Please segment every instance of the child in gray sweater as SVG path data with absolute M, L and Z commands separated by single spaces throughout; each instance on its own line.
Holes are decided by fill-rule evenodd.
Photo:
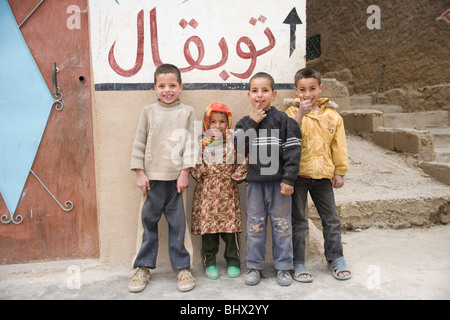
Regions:
M 142 291 L 151 277 L 150 270 L 155 268 L 158 248 L 158 223 L 163 212 L 169 224 L 169 253 L 173 269 L 178 271 L 178 290 L 183 291 L 190 291 L 195 285 L 195 281 L 190 272 L 190 255 L 184 245 L 186 222 L 182 193 L 188 185 L 188 177 L 190 168 L 195 166 L 194 126 L 195 114 L 193 108 L 184 104 L 179 101 L 179 96 L 183 88 L 179 69 L 172 65 L 162 65 L 155 70 L 155 90 L 159 101 L 143 108 L 140 119 L 132 152 L 131 167 L 136 173 L 137 185 L 146 196 L 142 211 L 142 222 L 144 230 L 141 247 L 135 259 L 134 264 L 136 271 L 129 284 L 129 291 L 134 292 Z

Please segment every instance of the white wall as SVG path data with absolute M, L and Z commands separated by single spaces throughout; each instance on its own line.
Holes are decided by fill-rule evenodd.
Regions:
M 139 116 L 143 106 L 155 102 L 155 93 L 150 90 L 156 65 L 154 61 L 156 45 L 156 36 L 151 34 L 151 19 L 158 30 L 158 40 L 159 58 L 162 62 L 175 64 L 181 68 L 191 68 L 182 73 L 185 89 L 181 95 L 183 102 L 193 106 L 199 121 L 209 103 L 219 101 L 225 103 L 233 114 L 234 124 L 251 110 L 244 86 L 252 74 L 261 71 L 269 72 L 281 86 L 275 104 L 282 109 L 282 98 L 293 95 L 293 78 L 296 71 L 305 65 L 305 0 L 212 1 L 198 0 L 185 1 L 139 0 L 119 0 L 120 5 L 113 1 L 89 0 L 92 75 L 95 86 L 93 92 L 93 107 L 98 208 L 100 224 L 100 256 L 102 261 L 111 265 L 131 265 L 140 236 L 138 229 L 139 204 L 142 197 L 135 184 L 135 174 L 129 170 L 131 150 Z M 282 23 L 294 7 L 303 23 L 296 26 L 296 49 L 290 57 L 291 26 Z M 167 234 L 167 224 L 163 218 L 160 225 L 160 245 L 158 264 L 168 263 Z M 142 60 L 142 66 L 124 76 L 119 74 L 111 67 L 109 53 L 115 41 L 114 58 L 121 69 L 133 69 L 137 58 Z M 137 20 L 142 10 L 143 50 L 137 55 Z M 192 237 L 194 249 L 193 264 L 199 264 L 200 237 Z M 187 220 L 190 225 L 190 212 L 194 183 L 193 178 L 187 192 Z M 198 52 L 194 40 L 185 51 L 185 45 L 189 38 L 196 39 L 198 46 L 204 48 L 204 59 L 198 63 Z M 242 206 L 245 211 L 245 192 L 241 186 Z M 249 70 L 253 71 L 240 78 L 232 74 L 244 73 Z M 241 237 L 241 247 L 245 248 L 245 232 Z M 195 29 L 189 23 L 194 19 L 198 24 Z M 194 61 L 188 62 L 186 57 L 190 53 Z M 235 47 L 240 42 L 241 54 Z M 198 70 L 210 65 L 214 65 L 206 70 Z M 227 79 L 222 78 L 225 72 L 229 75 Z M 183 28 L 182 18 L 188 25 Z M 245 222 L 246 215 L 244 210 L 242 218 Z M 240 256 L 245 259 L 244 249 Z

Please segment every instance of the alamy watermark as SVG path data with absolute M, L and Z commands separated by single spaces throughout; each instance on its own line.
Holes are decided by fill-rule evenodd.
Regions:
M 367 8 L 367 14 L 371 14 L 367 20 L 366 24 L 368 29 L 372 30 L 375 29 L 381 29 L 381 10 L 379 6 L 375 5 L 372 5 Z
M 81 270 L 79 266 L 75 265 L 71 265 L 67 268 L 66 272 L 68 276 L 66 280 L 66 288 L 70 290 L 80 290 L 81 288 Z
M 261 175 L 273 175 L 278 172 L 280 163 L 280 153 L 282 149 L 296 145 L 300 147 L 300 138 L 290 138 L 284 145 L 280 137 L 280 130 L 276 129 L 269 130 L 263 129 L 238 130 L 232 135 L 227 135 L 224 137 L 220 131 L 210 130 L 206 132 L 202 133 L 202 121 L 195 121 L 193 137 L 188 130 L 181 128 L 175 129 L 169 137 L 163 143 L 170 152 L 170 156 L 171 160 L 174 165 L 181 165 L 182 163 L 195 164 L 200 164 L 204 161 L 208 164 L 214 162 L 218 164 L 243 164 L 245 161 L 245 154 L 249 154 L 248 163 L 261 165 Z M 203 139 L 211 139 L 212 134 L 214 137 L 214 142 L 204 148 L 214 154 L 213 159 L 203 156 L 201 147 Z M 223 155 L 225 151 L 231 145 L 237 152 L 236 160 L 233 153 L 228 152 L 224 163 Z
M 76 5 L 72 5 L 68 7 L 67 8 L 66 12 L 70 15 L 66 21 L 66 25 L 69 30 L 77 29 L 81 29 L 81 10 L 79 6 Z
M 369 275 L 366 281 L 366 285 L 369 290 L 378 289 L 380 288 L 381 280 L 381 270 L 379 266 L 375 265 L 371 265 L 367 267 L 366 273 Z

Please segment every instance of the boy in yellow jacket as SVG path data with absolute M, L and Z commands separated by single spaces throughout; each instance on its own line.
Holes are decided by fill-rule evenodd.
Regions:
M 285 102 L 287 115 L 296 120 L 300 127 L 302 134 L 302 151 L 298 178 L 295 184 L 292 205 L 292 222 L 293 232 L 294 266 L 293 279 L 302 282 L 310 282 L 314 279 L 305 266 L 305 238 L 308 232 L 308 221 L 305 215 L 305 209 L 307 202 L 307 193 L 309 192 L 322 221 L 324 238 L 325 256 L 335 278 L 341 280 L 347 280 L 352 276 L 344 260 L 341 236 L 341 225 L 336 210 L 333 188 L 341 188 L 344 184 L 344 176 L 348 168 L 347 149 L 345 131 L 342 117 L 336 112 L 337 105 L 328 99 L 319 98 L 322 89 L 321 76 L 319 72 L 310 68 L 305 68 L 298 71 L 295 76 L 295 89 L 296 99 L 286 99 Z

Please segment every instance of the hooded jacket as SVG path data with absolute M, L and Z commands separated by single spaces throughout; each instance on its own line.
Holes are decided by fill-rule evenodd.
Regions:
M 348 162 L 346 138 L 343 119 L 336 110 L 337 105 L 325 97 L 317 100 L 321 107 L 318 113 L 311 112 L 303 117 L 301 126 L 302 138 L 301 161 L 298 175 L 315 179 L 331 179 L 336 175 L 340 175 L 344 176 L 348 169 Z M 286 113 L 289 117 L 294 118 L 299 108 L 299 102 L 293 99 L 285 99 Z

